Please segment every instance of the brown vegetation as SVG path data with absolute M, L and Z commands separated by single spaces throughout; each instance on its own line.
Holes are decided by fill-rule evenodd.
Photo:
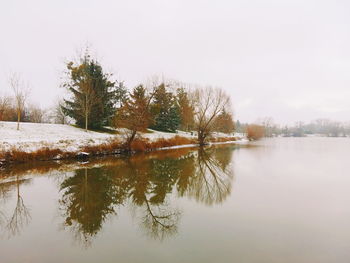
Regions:
M 264 137 L 265 133 L 265 131 L 264 127 L 260 125 L 252 124 L 253 125 L 248 125 L 246 128 L 247 138 L 250 140 L 258 140 Z
M 156 140 L 157 141 L 151 141 L 147 139 L 140 139 L 138 138 L 133 141 L 131 145 L 131 149 L 132 151 L 136 151 L 143 152 L 161 148 L 177 146 L 183 145 L 194 144 L 198 144 L 197 140 L 190 138 L 183 137 L 176 135 L 175 137 L 168 139 L 161 138 Z
M 124 131 L 125 143 L 125 147 L 129 150 L 131 149 L 135 139 L 138 132 L 145 131 L 149 125 L 151 121 L 151 117 L 149 111 L 149 106 L 152 99 L 153 94 L 148 94 L 146 89 L 142 85 L 138 85 L 130 94 L 130 98 L 124 100 L 122 107 L 117 110 L 116 115 L 114 119 L 114 126 L 117 128 L 126 128 Z
M 5 152 L 0 152 L 0 159 L 2 159 L 9 162 L 25 162 L 39 160 L 41 161 L 65 158 L 71 157 L 74 154 L 70 152 L 63 152 L 62 150 L 58 149 L 49 149 L 48 147 L 44 147 L 32 152 L 28 152 L 18 149 L 15 148 L 9 151 Z
M 80 152 L 85 152 L 92 156 L 110 155 L 119 153 L 136 152 L 147 152 L 163 148 L 185 145 L 197 145 L 198 143 L 197 139 L 184 137 L 176 135 L 176 136 L 168 139 L 160 138 L 153 141 L 143 138 L 137 138 L 132 141 L 130 148 L 124 143 L 117 139 L 114 139 L 99 145 L 87 145 L 81 148 L 81 150 L 77 152 L 67 152 L 57 148 L 51 149 L 48 147 L 44 147 L 32 152 L 28 152 L 15 148 L 5 152 L 0 152 L 0 161 L 11 163 L 23 163 L 33 161 L 45 161 L 59 159 L 72 159 L 77 157 Z M 236 141 L 236 137 L 224 137 L 214 138 L 215 137 L 208 139 L 209 142 L 220 143 L 232 141 Z
M 89 153 L 89 154 L 97 156 L 98 155 L 104 155 L 116 153 L 118 150 L 123 149 L 123 146 L 120 140 L 115 139 L 113 140 L 109 140 L 111 141 L 102 144 L 96 145 L 88 145 L 82 148 L 82 151 L 85 152 Z

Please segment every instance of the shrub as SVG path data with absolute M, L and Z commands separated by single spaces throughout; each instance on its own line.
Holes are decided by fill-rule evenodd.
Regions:
M 264 127 L 260 125 L 252 124 L 247 126 L 246 129 L 247 138 L 250 140 L 258 140 L 264 137 L 265 133 L 264 131 Z

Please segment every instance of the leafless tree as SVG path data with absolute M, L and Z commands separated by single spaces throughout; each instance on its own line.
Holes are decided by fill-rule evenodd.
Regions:
M 192 98 L 195 111 L 195 126 L 198 133 L 198 140 L 200 145 L 205 145 L 206 138 L 211 135 L 214 127 L 215 119 L 222 111 L 230 109 L 230 98 L 222 89 L 210 87 L 202 88 L 199 87 L 195 89 L 192 95 Z
M 96 104 L 96 102 L 98 99 L 98 97 L 93 89 L 92 83 L 90 79 L 88 77 L 82 84 L 82 89 L 84 96 L 80 98 L 81 100 L 79 101 L 82 109 L 84 113 L 85 117 L 85 130 L 87 133 L 88 129 L 88 124 L 91 111 L 92 107 Z
M 62 108 L 64 101 L 62 100 L 57 100 L 57 101 L 53 109 L 53 113 L 52 111 L 54 122 L 60 124 L 66 124 L 68 123 L 68 119 L 66 114 L 65 113 Z
M 9 82 L 10 86 L 14 93 L 14 97 L 15 101 L 17 116 L 17 130 L 19 130 L 19 126 L 21 119 L 21 114 L 25 107 L 26 101 L 28 97 L 29 93 L 29 88 L 23 82 L 20 75 L 18 73 L 14 73 L 9 77 Z
M 10 98 L 8 96 L 2 95 L 4 96 L 0 96 L 0 121 L 2 121 L 4 116 L 5 111 L 10 107 Z
M 273 134 L 274 122 L 272 118 L 273 117 L 267 117 L 260 119 L 256 122 L 259 123 L 260 123 L 260 125 L 264 127 L 264 136 L 267 137 L 272 137 Z
M 41 109 L 41 108 L 34 105 L 30 105 L 28 108 L 29 120 L 30 122 L 37 123 L 42 123 L 44 114 L 44 110 Z
M 18 235 L 21 231 L 24 226 L 28 224 L 31 218 L 30 212 L 28 208 L 25 205 L 22 197 L 20 193 L 20 184 L 24 182 L 26 182 L 22 180 L 21 182 L 17 174 L 16 178 L 17 194 L 17 199 L 16 206 L 14 210 L 13 214 L 8 223 L 7 226 L 8 231 L 10 236 Z

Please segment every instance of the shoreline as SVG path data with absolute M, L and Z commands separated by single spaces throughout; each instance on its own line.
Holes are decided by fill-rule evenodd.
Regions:
M 187 148 L 195 148 L 202 147 L 197 143 L 184 143 L 174 144 L 174 141 L 179 138 L 184 139 L 189 139 L 178 136 L 174 136 L 174 138 L 167 139 L 161 138 L 155 141 L 148 142 L 147 140 L 138 139 L 136 142 L 143 142 L 147 146 L 143 149 L 138 149 L 126 150 L 119 141 L 113 141 L 109 144 L 104 143 L 99 145 L 88 145 L 77 151 L 64 151 L 58 148 L 51 148 L 48 146 L 40 148 L 35 151 L 26 151 L 15 149 L 9 150 L 11 151 L 0 152 L 0 168 L 4 168 L 11 164 L 17 164 L 38 161 L 42 162 L 47 161 L 76 160 L 87 160 L 92 157 L 115 156 L 123 156 L 132 155 L 141 152 L 145 152 L 145 153 L 157 151 Z M 214 137 L 203 147 L 210 146 L 229 144 L 247 144 L 249 141 L 231 137 L 226 138 L 222 137 L 219 139 L 224 140 L 217 142 L 218 138 Z M 160 144 L 171 144 L 173 145 L 156 147 L 156 146 Z

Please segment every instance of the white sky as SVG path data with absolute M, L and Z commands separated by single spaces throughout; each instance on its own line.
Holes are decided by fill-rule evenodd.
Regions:
M 30 0 L 0 0 L 0 93 L 9 92 L 7 78 L 10 72 L 19 72 L 32 85 L 31 100 L 45 107 L 49 106 L 62 91 L 59 87 L 65 60 L 73 57 L 78 49 L 89 43 L 103 66 L 131 87 L 155 74 L 159 74 L 186 82 L 219 86 L 229 91 L 232 96 L 236 118 L 242 121 L 254 121 L 260 117 L 270 116 L 278 123 L 292 123 L 298 120 L 307 121 L 322 117 L 345 121 L 350 120 L 350 1 L 330 0 L 326 1 L 318 0 L 230 0 L 224 1 L 202 0 L 195 1 L 187 0 L 110 1 L 104 0 Z

